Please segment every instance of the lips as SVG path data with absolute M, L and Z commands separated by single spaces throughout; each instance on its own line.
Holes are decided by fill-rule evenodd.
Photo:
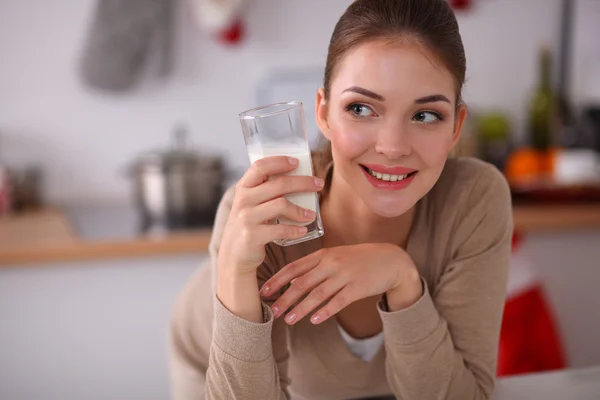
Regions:
M 365 174 L 369 182 L 376 188 L 384 190 L 400 190 L 406 188 L 411 183 L 418 171 L 410 168 L 402 167 L 388 167 L 380 165 L 367 164 L 365 165 L 361 165 L 361 168 Z
M 362 164 L 362 166 L 370 170 L 379 173 L 386 174 L 403 175 L 407 175 L 416 172 L 417 170 L 410 168 L 400 166 L 388 167 L 383 165 L 375 164 Z

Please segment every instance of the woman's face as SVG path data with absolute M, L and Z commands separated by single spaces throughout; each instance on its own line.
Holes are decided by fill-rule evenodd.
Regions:
M 461 105 L 457 111 L 455 82 L 449 71 L 436 61 L 435 56 L 422 46 L 405 41 L 395 44 L 372 42 L 361 45 L 349 52 L 338 66 L 330 88 L 330 98 L 326 100 L 322 89 L 317 96 L 317 121 L 320 129 L 331 142 L 335 166 L 334 185 L 348 191 L 354 191 L 372 212 L 385 217 L 395 217 L 405 213 L 432 188 L 441 173 L 449 153 L 458 140 L 460 131 L 466 115 L 465 107 Z

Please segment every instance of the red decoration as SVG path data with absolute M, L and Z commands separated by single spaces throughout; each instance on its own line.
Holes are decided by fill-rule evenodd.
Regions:
M 521 251 L 522 242 L 527 238 L 516 230 L 513 236 L 512 247 L 513 255 L 511 260 L 508 291 L 502 322 L 498 355 L 497 376 L 502 377 L 520 374 L 547 371 L 565 368 L 567 364 L 565 351 L 551 304 L 549 304 L 543 285 L 533 273 L 529 261 Z
M 508 299 L 505 306 L 499 346 L 497 376 L 502 377 L 521 374 L 548 371 L 566 368 L 566 361 L 563 346 L 556 324 L 552 309 L 548 305 L 546 296 L 541 286 L 536 285 Z
M 471 5 L 471 0 L 451 0 L 451 2 L 450 2 L 452 7 L 458 10 L 463 10 L 469 8 Z
M 240 42 L 243 38 L 245 34 L 245 28 L 244 24 L 242 20 L 235 20 L 231 26 L 219 33 L 219 39 L 228 44 L 236 44 Z

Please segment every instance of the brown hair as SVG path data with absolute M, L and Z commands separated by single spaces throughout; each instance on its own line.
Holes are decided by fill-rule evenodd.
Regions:
M 456 88 L 456 103 L 459 104 L 466 71 L 466 59 L 457 21 L 453 12 L 446 0 L 357 0 L 349 6 L 336 25 L 329 46 L 324 78 L 325 100 L 329 99 L 331 82 L 339 65 L 347 53 L 355 47 L 369 41 L 384 40 L 392 42 L 404 38 L 415 41 L 425 46 L 437 56 L 437 61 L 446 67 L 454 77 Z M 326 140 L 322 149 L 315 154 L 315 167 L 318 175 L 322 176 L 332 161 L 331 144 Z

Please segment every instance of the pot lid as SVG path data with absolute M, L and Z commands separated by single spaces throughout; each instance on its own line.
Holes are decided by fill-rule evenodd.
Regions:
M 187 141 L 188 134 L 186 129 L 182 127 L 178 127 L 173 134 L 172 149 L 151 151 L 141 155 L 135 163 L 135 169 L 144 169 L 148 168 L 165 170 L 176 168 L 204 168 L 211 169 L 221 167 L 221 158 L 217 156 L 212 156 L 202 155 L 188 148 Z

